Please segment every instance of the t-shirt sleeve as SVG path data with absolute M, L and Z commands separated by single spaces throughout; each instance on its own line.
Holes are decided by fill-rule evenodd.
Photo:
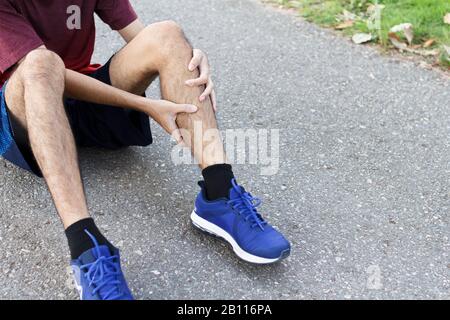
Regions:
M 130 0 L 97 0 L 96 10 L 95 11 L 100 18 L 114 30 L 120 30 L 124 28 L 137 19 L 137 15 L 129 1 Z
M 30 24 L 26 20 L 8 1 L 0 0 L 0 72 L 3 73 L 16 63 L 32 50 L 44 44 L 43 43 Z

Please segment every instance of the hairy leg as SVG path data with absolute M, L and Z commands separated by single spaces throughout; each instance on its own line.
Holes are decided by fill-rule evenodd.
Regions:
M 28 133 L 29 141 L 35 157 L 45 179 L 54 201 L 57 210 L 65 228 L 80 220 L 89 217 L 78 162 L 76 148 L 72 132 L 64 109 L 63 100 L 65 73 L 65 67 L 63 62 L 56 54 L 44 49 L 37 49 L 29 53 L 14 73 L 8 83 L 5 94 L 6 100 L 10 113 Z
M 221 138 L 218 134 L 216 118 L 210 99 L 200 102 L 199 97 L 203 91 L 198 87 L 190 87 L 185 84 L 186 80 L 197 78 L 199 74 L 198 70 L 191 72 L 187 69 L 192 56 L 192 48 L 186 39 L 181 29 L 176 23 L 169 21 L 151 24 L 118 53 L 112 60 L 110 72 L 113 86 L 137 94 L 142 94 L 156 76 L 160 75 L 162 98 L 177 103 L 195 104 L 199 109 L 197 113 L 191 114 L 182 114 L 178 116 L 177 123 L 182 132 L 184 140 L 191 148 L 202 169 L 212 165 L 227 162 Z

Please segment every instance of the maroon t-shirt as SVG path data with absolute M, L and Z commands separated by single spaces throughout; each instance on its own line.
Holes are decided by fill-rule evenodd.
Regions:
M 94 49 L 95 31 L 94 12 L 114 30 L 119 30 L 127 26 L 137 18 L 136 14 L 128 0 L 0 0 L 0 88 L 9 76 L 8 70 L 32 50 L 42 45 L 58 54 L 63 60 L 67 68 L 77 71 L 83 71 L 89 67 Z

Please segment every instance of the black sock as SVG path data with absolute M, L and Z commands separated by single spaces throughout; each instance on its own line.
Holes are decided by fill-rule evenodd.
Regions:
M 218 164 L 216 165 L 210 166 L 204 169 L 202 173 L 205 182 L 206 194 L 208 200 L 215 200 L 221 198 L 228 198 L 230 189 L 233 186 L 231 181 L 234 177 L 231 165 L 227 164 Z
M 94 244 L 92 240 L 89 236 L 85 231 L 86 230 L 92 235 L 93 235 L 99 244 L 100 245 L 107 245 L 112 253 L 115 248 L 101 233 L 95 224 L 94 220 L 91 218 L 86 218 L 75 223 L 68 227 L 65 232 L 68 240 L 68 243 L 72 259 L 77 259 L 82 254 L 86 251 L 93 248 Z

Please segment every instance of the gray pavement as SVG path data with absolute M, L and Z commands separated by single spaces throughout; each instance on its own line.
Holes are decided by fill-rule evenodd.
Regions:
M 196 181 L 201 176 L 194 166 L 173 166 L 170 159 L 171 143 L 161 130 L 154 127 L 155 144 L 148 148 L 133 148 L 119 152 L 81 150 L 81 162 L 88 200 L 93 215 L 111 241 L 122 249 L 124 268 L 134 294 L 140 299 L 216 298 L 221 299 L 323 299 L 378 298 L 399 299 L 414 298 L 450 299 L 450 220 L 450 158 L 449 137 L 450 133 L 449 82 L 436 72 L 424 70 L 411 63 L 380 56 L 375 49 L 355 45 L 315 26 L 252 1 L 228 0 L 143 0 L 134 2 L 139 13 L 147 23 L 167 19 L 179 21 L 194 45 L 208 52 L 214 71 L 220 102 L 220 124 L 222 128 L 280 128 L 280 172 L 272 176 L 261 176 L 257 165 L 235 165 L 235 171 L 241 182 L 265 200 L 261 212 L 290 238 L 293 248 L 291 257 L 279 265 L 256 267 L 239 261 L 223 243 L 192 230 L 188 217 L 197 191 Z M 67 266 L 69 257 L 65 238 L 43 181 L 15 168 L 2 160 L 0 164 L 0 194 L 3 201 L 0 210 L 0 299 L 74 299 L 78 296 L 68 284 Z M 99 27 L 96 61 L 104 62 L 122 43 L 105 28 Z M 155 85 L 148 93 L 156 98 L 158 90 Z

